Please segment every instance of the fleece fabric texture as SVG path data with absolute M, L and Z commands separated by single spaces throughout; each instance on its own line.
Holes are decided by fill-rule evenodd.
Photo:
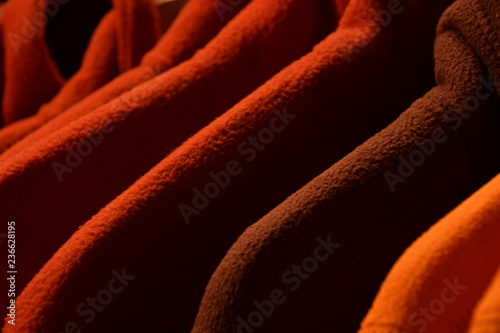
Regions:
M 168 29 L 178 15 L 180 11 L 184 6 L 188 0 L 172 0 L 168 1 L 162 0 L 157 1 L 157 5 L 159 13 L 161 31 L 164 32 Z
M 4 74 L 2 108 L 2 117 L 4 124 L 8 124 L 34 113 L 43 103 L 47 102 L 54 96 L 64 83 L 65 79 L 59 71 L 56 64 L 51 57 L 49 48 L 45 39 L 45 30 L 48 17 L 43 8 L 43 2 L 41 7 L 37 1 L 12 0 L 4 6 L 2 35 L 3 57 L 2 65 Z M 37 26 L 33 22 L 36 16 Z
M 5 71 L 4 67 L 0 65 L 0 97 L 3 101 L 4 85 Z M 2 2 L 0 5 L 0 36 L 3 36 L 3 27 L 4 25 L 3 20 L 4 22 L 3 15 L 3 8 L 4 4 Z M 4 54 L 4 47 L 3 43 L 0 43 L 0 64 L 3 64 L 5 55 Z M 3 126 L 3 116 L 0 116 L 0 131 Z M 3 114 L 2 111 L 2 103 L 0 103 L 0 115 Z
M 360 332 L 399 332 L 403 331 L 414 332 L 466 332 L 471 318 L 471 313 L 500 266 L 500 222 L 500 174 L 431 228 L 407 249 L 391 270 L 383 284 L 369 312 L 363 321 Z M 480 318 L 478 322 L 488 323 Z
M 30 72 L 25 73 L 28 69 L 21 67 L 22 63 L 17 57 L 34 56 L 29 53 L 30 48 L 21 42 L 14 44 L 19 49 L 11 63 L 15 63 L 17 71 L 9 71 L 7 77 L 7 87 L 11 87 L 8 94 L 12 94 L 12 98 L 5 98 L 3 103 L 10 104 L 5 107 L 7 122 L 31 115 L 12 124 L 0 130 L 0 153 L 5 150 L 49 119 L 60 113 L 105 84 L 118 75 L 138 65 L 142 56 L 154 46 L 159 37 L 159 24 L 158 13 L 152 0 L 142 0 L 136 1 L 130 0 L 122 1 L 114 0 L 112 9 L 102 18 L 90 40 L 78 70 L 65 84 L 46 93 L 40 87 L 46 84 L 37 79 L 38 71 L 44 70 L 40 67 Z M 55 6 L 56 2 L 46 8 L 54 11 L 44 14 L 48 16 L 65 16 L 65 20 L 72 20 L 74 15 L 81 15 L 77 12 L 60 12 L 64 7 Z M 20 97 L 20 94 L 28 94 L 31 88 L 35 90 L 40 94 L 40 101 L 31 101 L 32 98 Z M 45 38 L 42 31 L 41 39 L 35 40 L 40 47 L 46 46 Z M 57 74 L 57 65 L 51 57 L 46 60 Z M 24 80 L 23 74 L 28 75 L 29 82 L 25 82 L 21 85 L 17 80 Z M 33 17 L 45 12 L 39 6 Z M 32 3 L 38 5 L 44 2 L 34 1 L 21 1 L 23 3 Z M 10 10 L 20 10 L 14 5 L 20 1 L 15 1 L 12 9 L 9 5 Z M 49 52 L 45 50 L 40 53 L 49 56 Z M 40 102 L 48 102 L 39 109 Z M 27 101 L 29 105 L 16 105 Z M 58 26 L 59 29 L 68 30 L 68 28 Z M 55 97 L 48 101 L 57 90 Z M 11 36 L 12 32 L 8 31 L 7 36 Z M 45 81 L 51 78 L 43 76 Z M 14 101 L 15 105 L 11 105 L 10 100 Z M 68 38 L 77 38 L 72 35 Z M 72 33 L 70 28 L 67 33 Z
M 312 4 L 304 0 L 284 0 L 273 2 L 259 0 L 252 2 L 211 41 L 190 60 L 140 85 L 35 144 L 5 162 L 0 173 L 0 197 L 8 200 L 1 203 L 7 217 L 10 213 L 27 223 L 20 224 L 19 241 L 33 246 L 18 250 L 17 256 L 26 266 L 16 284 L 22 288 L 43 264 L 70 236 L 84 222 L 90 218 L 168 154 L 174 148 L 246 95 L 283 67 L 311 49 L 315 42 L 330 31 L 332 15 L 324 15 L 326 9 L 320 0 Z M 39 232 L 46 228 L 55 231 L 42 242 L 35 241 Z M 14 194 L 11 186 L 18 188 Z M 44 212 L 42 217 L 37 209 Z M 33 251 L 39 254 L 32 257 Z
M 81 59 L 94 29 L 103 16 L 111 7 L 110 1 L 95 1 L 91 2 L 77 1 L 62 3 L 46 0 L 38 1 L 32 0 L 26 1 L 12 0 L 5 7 L 3 41 L 5 52 L 5 60 L 2 64 L 5 68 L 5 91 L 3 101 L 3 120 L 7 124 L 35 113 L 40 105 L 50 100 L 80 64 Z M 120 16 L 125 15 L 129 17 L 119 19 L 114 26 L 115 30 L 139 29 L 148 35 L 137 42 L 133 42 L 131 30 L 125 36 L 117 34 L 125 40 L 116 42 L 120 44 L 135 44 L 133 52 L 140 56 L 155 43 L 156 34 L 149 27 L 157 28 L 158 21 L 154 19 L 155 9 L 151 0 L 139 1 L 116 1 Z M 109 48 L 113 49 L 115 43 L 111 38 L 117 38 L 100 28 L 100 34 L 108 35 L 105 42 L 100 45 L 101 56 L 105 56 Z M 122 52 L 133 45 L 117 45 L 121 49 L 118 55 L 122 63 L 120 67 L 130 66 L 130 48 L 126 55 Z M 124 29 L 118 26 L 124 23 L 130 23 L 129 28 Z M 102 75 L 107 76 L 107 80 L 112 78 L 107 69 Z M 138 25 L 137 19 L 141 20 L 148 19 L 142 26 Z M 116 61 L 116 55 L 110 54 L 112 60 Z M 93 52 L 97 52 L 95 45 Z
M 67 110 L 46 108 L 33 117 L 28 118 L 25 122 L 17 124 L 0 132 L 0 151 L 4 150 L 22 137 L 28 136 L 0 155 L 0 162 L 5 160 L 59 129 L 117 97 L 123 93 L 188 59 L 200 48 L 219 32 L 222 27 L 244 7 L 248 1 L 241 1 L 239 6 L 233 7 L 231 11 L 223 12 L 222 21 L 214 8 L 212 0 L 190 0 L 183 8 L 174 22 L 163 36 L 154 49 L 147 53 L 138 67 L 123 74 L 83 100 Z
M 192 332 L 355 332 L 370 306 L 381 283 L 394 262 L 415 238 L 500 171 L 499 100 L 500 79 L 499 60 L 500 43 L 498 21 L 499 9 L 495 1 L 481 0 L 469 1 L 459 0 L 445 12 L 438 27 L 435 48 L 435 73 L 437 86 L 415 102 L 396 121 L 353 151 L 246 230 L 228 252 L 208 283 Z M 390 287 L 386 282 L 382 300 L 378 300 L 377 313 L 370 316 L 361 332 L 418 332 L 408 320 L 421 320 L 410 316 L 422 306 L 429 306 L 447 285 L 444 280 L 466 284 L 479 283 L 477 292 L 455 290 L 463 295 L 433 322 L 428 322 L 427 332 L 463 332 L 466 328 L 466 309 L 459 304 L 467 304 L 469 312 L 499 264 L 498 217 L 488 213 L 493 209 L 498 209 L 498 198 L 491 196 L 479 208 L 476 201 L 467 205 L 476 213 L 484 211 L 484 223 L 473 213 L 460 225 L 453 226 L 450 220 L 425 236 L 426 242 L 420 241 L 410 260 L 400 261 L 397 276 L 393 274 Z M 463 208 L 450 219 L 461 221 Z M 490 74 L 495 83 L 487 82 Z
M 1 156 L 6 160 L 12 155 L 35 143 L 40 139 L 93 110 L 105 102 L 110 100 L 137 85 L 152 78 L 164 69 L 170 68 L 190 57 L 197 49 L 201 47 L 217 33 L 240 9 L 245 7 L 246 3 L 242 2 L 230 12 L 224 13 L 222 22 L 214 8 L 211 0 L 191 0 L 183 9 L 176 20 L 154 49 L 145 56 L 140 66 L 125 73 L 68 110 L 42 128 L 23 140 L 24 145 L 17 145 Z M 68 217 L 74 212 L 78 213 L 72 225 L 70 220 L 65 221 L 70 224 L 66 227 L 59 221 L 64 221 L 65 217 L 55 223 L 56 228 L 61 228 L 55 241 L 47 239 L 39 243 L 40 246 L 45 247 L 50 244 L 43 259 L 26 252 L 26 256 L 37 262 L 36 267 L 28 263 L 26 272 L 18 281 L 17 287 L 22 289 L 32 276 L 50 256 L 74 231 L 80 223 L 89 218 L 117 194 L 122 190 L 113 188 L 102 196 L 95 196 L 95 193 L 88 193 L 87 199 L 94 200 L 94 207 L 85 211 L 83 217 L 78 211 L 82 205 L 74 203 L 64 211 Z M 62 196 L 69 200 L 72 196 L 71 185 L 66 188 L 67 193 Z M 102 191 L 101 179 L 93 183 L 97 192 Z M 114 112 L 116 103 L 107 106 L 107 111 Z M 56 197 L 52 204 L 56 207 L 60 207 L 61 202 Z M 37 236 L 28 232 L 27 241 Z M 80 176 L 78 178 L 84 187 L 86 180 Z M 22 154 L 18 161 L 24 161 L 27 156 Z M 118 174 L 114 183 L 123 181 Z M 8 207 L 9 203 L 0 203 L 1 208 Z M 23 166 L 18 164 L 16 170 L 22 170 Z M 41 117 L 43 122 L 45 113 L 38 113 Z M 58 191 L 58 184 L 50 185 Z M 159 91 L 156 100 L 163 97 Z M 36 153 L 37 149 L 36 145 L 31 151 Z M 133 174 L 131 182 L 138 176 Z M 14 210 L 25 210 L 19 206 Z M 50 112 L 54 110 L 47 107 L 46 111 Z M 8 172 L 2 175 L 14 176 Z M 122 105 L 130 105 L 122 100 Z M 170 86 L 174 86 L 177 82 L 173 81 Z M 143 94 L 150 93 L 148 88 Z M 37 219 L 31 219 L 35 225 Z M 22 190 L 17 193 L 22 196 Z M 40 201 L 42 207 L 46 204 Z M 29 229 L 29 224 L 24 226 Z M 30 241 L 33 245 L 37 242 Z M 159 140 L 157 144 L 163 144 Z M 43 197 L 38 197 L 44 201 Z M 127 187 L 126 183 L 123 189 Z
M 468 332 L 471 333 L 495 333 L 500 331 L 500 268 L 495 277 L 476 307 L 474 311 L 470 326 Z M 498 207 L 498 200 L 493 204 Z M 498 222 L 498 208 L 496 211 L 497 220 Z
M 185 68 L 200 66 L 215 57 L 216 64 L 225 63 L 217 75 L 201 82 L 204 87 L 220 87 L 206 92 L 212 98 L 183 93 L 184 98 L 169 99 L 183 89 L 177 81 L 162 105 L 147 104 L 155 94 L 155 90 L 148 91 L 123 120 L 113 120 L 116 129 L 59 184 L 51 166 L 52 161 L 64 162 L 66 137 L 70 138 L 74 148 L 83 136 L 70 134 L 96 125 L 91 113 L 80 122 L 53 136 L 35 148 L 40 152 L 32 161 L 20 158 L 8 166 L 1 181 L 1 196 L 8 216 L 23 214 L 22 221 L 33 221 L 21 207 L 23 201 L 39 212 L 34 223 L 29 223 L 19 235 L 38 234 L 38 230 L 55 230 L 42 240 L 47 246 L 33 245 L 44 259 L 57 243 L 73 232 L 71 237 L 42 268 L 18 299 L 18 314 L 26 319 L 14 328 L 10 325 L 4 328 L 5 332 L 57 330 L 73 316 L 81 297 L 100 289 L 115 268 L 135 277 L 118 301 L 87 323 L 80 318 L 79 322 L 93 332 L 128 329 L 185 332 L 191 329 L 204 288 L 217 264 L 235 239 L 248 226 L 316 175 L 390 122 L 405 108 L 433 85 L 432 48 L 435 26 L 448 1 L 414 1 L 406 3 L 389 24 L 377 23 L 378 12 L 387 9 L 388 1 L 355 0 L 348 3 L 337 29 L 309 53 L 290 65 L 184 143 L 77 230 L 75 217 L 90 215 L 89 206 L 104 201 L 103 192 L 111 195 L 112 181 L 100 176 L 113 159 L 122 160 L 113 169 L 113 176 L 128 177 L 124 170 L 138 165 L 134 159 L 152 161 L 153 154 L 166 152 L 151 139 L 140 146 L 148 147 L 147 154 L 138 153 L 133 141 L 123 144 L 125 131 L 130 137 L 134 127 L 147 120 L 148 130 L 137 133 L 135 141 L 153 134 L 157 123 L 168 145 L 173 134 L 180 137 L 193 125 L 216 115 L 209 107 L 225 108 L 232 100 L 222 100 L 223 91 L 241 96 L 239 89 L 265 66 L 276 68 L 274 52 L 287 59 L 308 47 L 323 30 L 316 25 L 331 25 L 332 13 L 342 13 L 341 6 L 323 9 L 325 2 L 295 1 L 258 1 L 254 0 L 192 59 L 158 77 L 165 80 L 159 86 L 171 87 L 167 79 L 181 72 L 186 79 Z M 222 78 L 233 73 L 231 57 L 234 51 L 258 62 L 237 70 L 240 81 L 226 86 Z M 266 33 L 255 40 L 265 57 L 242 53 L 240 41 L 253 40 L 243 35 L 252 30 L 252 37 L 260 34 L 264 25 Z M 169 111 L 186 98 L 201 102 L 175 112 L 183 118 L 172 118 Z M 137 321 L 137 304 L 148 304 L 149 316 L 162 320 Z M 274 34 L 275 23 L 293 34 L 293 42 L 284 49 L 285 35 Z M 30 185 L 31 197 L 16 197 L 14 189 L 21 183 Z M 85 201 L 73 197 L 94 184 L 102 184 Z M 102 113 L 115 119 L 124 114 L 116 108 Z M 115 147 L 113 157 L 99 152 L 106 144 Z M 139 87 L 124 95 L 123 102 L 140 92 Z M 224 189 L 214 189 L 213 177 L 222 177 L 218 181 Z M 70 183 L 72 202 L 62 189 Z M 359 99 L 361 81 L 367 88 Z M 383 88 L 379 83 L 382 78 L 390 78 Z M 200 197 L 200 191 L 206 191 L 211 199 Z M 202 110 L 193 118 L 191 108 Z M 196 85 L 185 89 L 203 92 Z M 325 21 L 319 13 L 330 13 Z M 33 262 L 27 253 L 22 260 Z M 412 45 L 401 42 L 407 39 L 413 40 Z M 425 24 L 420 18 L 425 13 L 427 17 Z M 53 144 L 61 139 L 56 150 Z M 227 180 L 227 171 L 234 175 Z

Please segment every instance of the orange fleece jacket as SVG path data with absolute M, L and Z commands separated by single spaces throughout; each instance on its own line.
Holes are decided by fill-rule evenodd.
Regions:
M 239 6 L 234 7 L 232 11 L 224 13 L 224 18 L 222 22 L 214 9 L 212 0 L 190 0 L 183 8 L 174 22 L 158 43 L 155 48 L 142 59 L 140 66 L 125 73 L 67 110 L 64 108 L 47 106 L 35 115 L 13 125 L 0 132 L 0 152 L 4 152 L 0 157 L 0 162 L 12 156 L 57 130 L 118 96 L 143 82 L 191 57 L 196 50 L 204 45 L 235 15 L 245 6 L 247 0 L 242 1 Z M 22 140 L 6 151 L 5 150 L 19 140 Z
M 246 230 L 225 256 L 209 282 L 192 332 L 353 332 L 357 330 L 387 272 L 404 249 L 426 229 L 499 171 L 500 123 L 498 92 L 500 85 L 499 50 L 498 2 L 491 0 L 459 1 L 447 10 L 441 20 L 435 45 L 435 71 L 438 85 L 417 101 L 392 124 L 356 149 Z M 469 203 L 442 223 L 411 248 L 391 274 L 362 332 L 382 333 L 411 332 L 460 332 L 465 330 L 472 306 L 499 265 L 498 218 L 492 212 L 498 210 L 498 186 L 486 196 Z M 412 327 L 408 321 L 412 314 L 420 306 L 428 306 L 448 284 L 457 285 L 454 291 L 463 295 L 431 325 Z M 477 290 L 462 292 L 461 284 L 477 283 Z M 497 83 L 493 85 L 484 80 L 489 74 Z
M 211 273 L 229 246 L 246 227 L 311 178 L 389 122 L 405 107 L 432 85 L 432 42 L 435 28 L 420 19 L 424 12 L 434 25 L 449 1 L 414 1 L 403 4 L 405 9 L 389 7 L 395 14 L 379 26 L 376 22 L 377 12 L 388 8 L 388 1 L 355 0 L 349 3 L 338 28 L 304 57 L 293 63 L 186 142 L 81 227 L 44 267 L 18 299 L 18 314 L 27 319 L 14 328 L 6 326 L 5 331 L 56 330 L 72 318 L 81 325 L 86 325 L 74 312 L 81 299 L 109 281 L 108 265 L 136 277 L 118 301 L 90 321 L 86 327 L 95 332 L 127 329 L 188 331 L 196 314 L 198 303 Z M 29 222 L 29 232 L 35 234 L 36 227 L 54 231 L 44 242 L 55 244 L 77 228 L 67 223 L 93 202 L 98 203 L 103 193 L 108 191 L 111 183 L 100 175 L 111 160 L 99 151 L 106 145 L 114 147 L 112 159 L 128 157 L 113 170 L 113 178 L 127 177 L 126 169 L 165 150 L 155 142 L 170 142 L 159 138 L 153 141 L 157 125 L 169 140 L 173 134 L 179 138 L 217 113 L 207 107 L 215 105 L 220 112 L 230 104 L 219 90 L 208 91 L 209 100 L 202 94 L 184 94 L 185 98 L 200 102 L 198 116 L 204 119 L 186 117 L 192 114 L 187 108 L 178 110 L 179 117 L 163 121 L 178 106 L 167 104 L 168 100 L 156 107 L 146 104 L 157 91 L 145 91 L 143 100 L 136 103 L 126 118 L 121 120 L 110 110 L 102 113 L 114 117 L 116 128 L 84 162 L 59 185 L 49 165 L 65 154 L 64 137 L 72 138 L 75 147 L 83 135 L 71 136 L 72 132 L 98 125 L 92 114 L 51 137 L 36 149 L 41 152 L 30 163 L 20 158 L 9 166 L 1 184 L 2 196 L 10 206 L 20 203 L 13 190 L 18 183 L 29 184 L 32 193 L 44 193 L 44 201 L 36 194 L 27 200 L 36 212 L 42 210 L 36 225 Z M 264 2 L 254 0 L 203 50 L 192 59 L 157 78 L 175 77 L 191 66 L 202 66 L 214 55 L 217 65 L 234 53 L 254 59 L 239 49 L 250 38 L 242 36 L 251 30 L 254 37 L 265 25 L 266 37 L 276 26 L 287 27 L 285 35 L 292 33 L 296 48 L 299 40 L 304 44 L 296 53 L 308 48 L 319 35 L 315 30 L 329 22 L 332 9 L 321 9 L 325 2 L 295 1 Z M 198 212 L 183 216 L 182 204 L 192 206 L 193 196 L 220 171 L 227 168 L 235 175 L 244 169 L 218 197 Z M 283 49 L 282 44 L 288 40 L 278 34 L 266 44 L 262 36 L 256 40 L 267 61 L 237 70 L 241 81 L 224 87 L 225 92 L 238 90 L 253 77 L 249 75 L 276 61 L 270 50 L 290 59 L 292 47 Z M 85 200 L 85 205 L 71 204 L 61 190 L 69 183 L 73 195 L 88 189 L 97 179 L 102 185 Z M 157 321 L 138 321 L 134 316 L 137 304 L 149 304 L 150 318 L 163 318 Z M 132 138 L 148 151 L 140 156 L 133 141 L 122 142 L 142 122 L 149 131 L 138 132 Z M 228 62 L 215 77 L 202 85 L 219 84 L 232 68 Z M 55 217 L 52 201 L 54 197 L 72 205 L 60 207 Z M 31 221 L 19 208 L 9 208 L 8 216 L 23 214 L 22 221 Z M 169 96 L 182 89 L 205 90 L 177 84 Z M 251 147 L 255 134 L 268 144 Z M 141 91 L 138 86 L 123 97 L 125 101 Z M 363 98 L 358 97 L 360 82 L 366 87 Z M 380 87 L 380 77 L 389 77 L 387 86 Z M 55 248 L 37 246 L 38 254 Z M 93 170 L 92 163 L 101 168 L 97 174 L 87 172 Z M 326 21 L 318 19 L 317 12 L 327 16 Z M 400 43 L 407 38 L 413 41 L 411 45 Z M 56 151 L 52 144 L 62 139 Z M 269 143 L 274 130 L 276 138 Z
M 495 333 L 500 331 L 500 270 L 498 270 L 496 275 L 474 310 L 470 326 L 468 332 L 471 333 Z M 497 223 L 500 218 L 498 204 L 500 196 L 497 191 L 496 200 L 491 206 L 496 206 L 496 211 L 494 214 Z M 497 181 L 497 189 L 500 187 Z
M 25 33 L 26 26 L 31 22 L 26 17 L 39 17 L 43 13 L 51 20 L 58 19 L 63 22 L 51 29 L 58 31 L 48 35 L 57 40 L 52 43 L 61 49 L 70 47 L 66 39 L 75 39 L 80 44 L 87 45 L 73 34 L 73 30 L 85 30 L 77 25 L 83 22 L 68 23 L 75 19 L 74 15 L 82 15 L 86 20 L 85 13 L 80 13 L 79 8 L 68 8 L 68 4 L 61 4 L 50 0 L 45 13 L 40 5 L 44 3 L 39 1 L 12 0 L 7 7 L 7 15 L 14 20 L 5 32 L 4 41 L 9 43 L 5 66 L 15 66 L 8 69 L 5 82 L 7 91 L 3 100 L 6 123 L 19 120 L 9 126 L 0 130 L 0 153 L 52 117 L 61 112 L 102 86 L 118 75 L 138 65 L 142 56 L 154 46 L 159 36 L 159 22 L 156 8 L 152 0 L 139 0 L 113 1 L 113 7 L 101 20 L 93 33 L 80 65 L 77 55 L 57 50 L 53 51 L 60 57 L 69 58 L 79 66 L 78 71 L 66 82 L 57 66 L 76 66 L 63 59 L 58 62 L 52 58 L 46 40 L 46 28 L 43 24 L 34 38 L 28 38 L 17 34 L 19 15 L 23 17 L 21 33 Z M 92 3 L 86 4 L 80 0 L 73 0 L 71 5 L 76 4 L 91 7 Z M 53 75 L 59 83 L 53 85 L 49 82 Z M 18 40 L 15 44 L 12 36 L 20 36 Z M 51 75 L 45 73 L 45 67 L 49 67 Z M 106 8 L 107 1 L 101 1 L 102 6 Z M 48 103 L 37 110 L 44 102 Z M 86 16 L 97 15 L 92 12 Z M 21 6 L 29 5 L 28 9 Z M 34 66 L 32 58 L 36 59 Z
M 398 333 L 402 331 L 413 332 L 466 332 L 474 307 L 485 291 L 500 265 L 500 206 L 500 175 L 498 175 L 431 228 L 409 247 L 390 271 L 361 326 L 360 333 Z

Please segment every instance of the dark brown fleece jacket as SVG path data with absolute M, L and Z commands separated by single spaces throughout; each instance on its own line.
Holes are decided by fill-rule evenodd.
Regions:
M 419 99 L 394 122 L 335 164 L 246 230 L 228 252 L 209 282 L 192 332 L 355 332 L 369 308 L 383 279 L 397 258 L 415 238 L 497 173 L 500 169 L 500 112 L 498 94 L 500 87 L 500 20 L 500 6 L 496 0 L 459 0 L 446 11 L 439 24 L 435 48 L 435 63 L 436 87 Z M 371 326 L 367 323 L 362 332 L 415 332 L 409 324 L 399 327 L 380 320 Z M 466 330 L 467 321 L 459 320 L 458 326 L 441 327 L 436 332 L 461 332 Z M 478 269 L 475 274 L 489 273 Z M 378 311 L 388 317 L 390 312 Z M 393 297 L 399 290 L 392 290 Z

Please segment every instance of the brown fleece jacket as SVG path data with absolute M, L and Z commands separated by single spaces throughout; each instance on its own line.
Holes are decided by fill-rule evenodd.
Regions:
M 499 53 L 500 49 L 500 27 L 495 19 L 500 13 L 500 6 L 493 0 L 459 0 L 447 10 L 440 21 L 435 47 L 435 71 L 437 86 L 415 102 L 395 122 L 367 141 L 293 195 L 245 231 L 227 253 L 209 282 L 192 332 L 355 332 L 368 309 L 382 281 L 396 259 L 415 238 L 500 170 L 500 120 L 498 94 L 500 87 Z M 379 316 L 366 323 L 361 332 L 416 332 L 403 315 L 398 325 L 383 319 L 393 316 L 396 310 L 418 305 L 414 301 L 407 305 L 404 299 L 392 308 L 379 308 Z M 405 266 L 409 280 L 418 272 L 440 287 L 443 282 L 419 261 L 414 260 L 415 267 Z M 467 323 L 451 312 L 439 320 L 456 320 L 455 325 L 439 325 L 433 332 L 461 332 L 455 329 Z M 393 300 L 406 290 L 424 294 L 428 287 L 409 286 L 403 282 L 385 294 Z M 491 258 L 490 270 L 471 269 L 470 274 L 485 280 L 498 258 Z M 429 243 L 421 251 L 431 251 L 425 256 L 440 260 L 439 255 Z M 455 273 L 449 272 L 449 282 L 454 283 Z M 489 74 L 497 84 L 487 83 Z M 455 266 L 461 266 L 462 262 L 455 260 Z
M 311 45 L 322 30 L 318 25 L 328 25 L 336 8 L 323 8 L 324 3 L 299 0 L 263 1 L 254 0 L 213 40 L 190 60 L 157 78 L 173 77 L 182 73 L 185 80 L 201 75 L 198 69 L 212 58 L 219 64 L 236 52 L 235 60 L 247 57 L 257 63 L 244 62 L 233 71 L 232 60 L 217 68 L 218 74 L 193 86 L 177 84 L 168 96 L 175 96 L 179 91 L 195 105 L 175 111 L 182 100 L 168 97 L 161 105 L 148 104 L 156 90 L 146 91 L 143 98 L 134 104 L 126 118 L 120 120 L 116 110 L 96 111 L 50 137 L 24 160 L 20 157 L 6 167 L 0 183 L 2 201 L 8 204 L 8 216 L 21 216 L 29 227 L 17 235 L 37 234 L 37 229 L 52 230 L 43 246 L 34 245 L 43 258 L 65 237 L 75 232 L 44 266 L 18 299 L 18 313 L 26 319 L 14 328 L 7 326 L 5 332 L 59 330 L 70 319 L 94 332 L 128 329 L 185 332 L 190 330 L 205 285 L 220 259 L 243 229 L 317 174 L 395 118 L 412 101 L 432 86 L 432 44 L 436 21 L 449 1 L 411 1 L 395 7 L 393 1 L 354 0 L 348 4 L 337 29 L 306 55 L 283 70 L 179 147 L 76 231 L 76 216 L 90 215 L 90 204 L 103 204 L 103 193 L 113 194 L 116 179 L 128 177 L 130 168 L 165 153 L 171 138 L 178 142 L 192 129 L 213 117 L 235 100 L 223 98 L 223 92 L 240 91 L 264 66 L 277 67 L 275 56 L 291 58 L 291 49 L 296 55 Z M 64 161 L 66 141 L 75 149 L 84 137 L 79 130 L 99 125 L 92 116 L 100 112 L 112 118 L 116 129 L 59 185 L 50 163 Z M 103 312 L 95 316 L 84 306 L 85 315 L 79 317 L 75 312 L 82 299 L 98 291 L 111 281 L 114 268 L 127 278 L 126 290 Z M 33 196 L 22 199 L 37 211 L 37 224 L 20 209 L 20 198 L 13 189 L 22 184 L 29 184 Z M 161 320 L 137 320 L 137 307 L 147 304 L 149 317 Z M 262 29 L 267 33 L 256 39 L 257 49 L 250 53 L 242 52 Z M 91 188 L 96 190 L 82 201 L 73 196 Z M 274 30 L 278 25 L 285 36 L 293 32 L 293 43 Z M 207 99 L 199 85 L 219 88 L 205 92 L 213 98 Z M 137 88 L 124 95 L 125 101 L 141 91 Z M 237 82 L 221 80 L 230 74 L 240 78 Z M 106 178 L 102 176 L 110 162 L 114 166 Z M 388 84 L 383 87 L 378 83 L 383 76 Z M 147 155 L 135 146 L 147 147 Z M 424 23 L 420 17 L 425 13 L 428 20 Z M 168 81 L 158 86 L 172 87 Z M 143 123 L 143 131 L 133 131 Z M 266 42 L 263 36 L 276 36 Z M 407 39 L 413 40 L 409 45 L 401 42 Z M 294 45 L 283 49 L 284 42 Z M 62 191 L 68 185 L 72 192 Z M 254 52 L 267 55 L 255 57 Z M 304 48 L 297 49 L 300 40 Z

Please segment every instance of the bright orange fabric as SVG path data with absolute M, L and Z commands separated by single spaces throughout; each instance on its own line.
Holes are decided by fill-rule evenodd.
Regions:
M 498 270 L 494 278 L 474 310 L 468 333 L 496 333 L 500 331 L 500 270 Z M 500 221 L 500 209 L 497 208 L 494 215 L 497 222 Z M 496 195 L 497 199 L 495 204 L 498 208 L 498 204 L 500 195 Z
M 362 323 L 360 332 L 429 332 L 443 333 L 448 332 L 465 332 L 469 322 L 472 311 L 500 265 L 500 222 L 500 174 L 431 228 L 408 248 L 389 273 L 376 298 L 370 311 Z

